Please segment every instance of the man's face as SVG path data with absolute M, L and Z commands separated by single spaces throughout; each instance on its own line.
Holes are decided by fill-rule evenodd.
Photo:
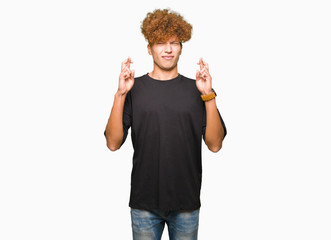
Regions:
M 177 65 L 178 60 L 181 53 L 182 47 L 176 36 L 165 41 L 157 42 L 152 45 L 148 45 L 148 51 L 150 55 L 152 55 L 154 62 L 155 65 L 161 69 L 167 71 L 174 69 Z

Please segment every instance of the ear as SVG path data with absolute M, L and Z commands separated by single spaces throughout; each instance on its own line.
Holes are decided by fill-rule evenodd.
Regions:
M 149 55 L 152 55 L 150 43 L 149 45 L 148 43 L 147 47 Z

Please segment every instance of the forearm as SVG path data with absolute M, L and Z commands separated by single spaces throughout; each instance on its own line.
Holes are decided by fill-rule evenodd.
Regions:
M 216 102 L 215 98 L 213 99 L 205 102 L 206 112 L 206 121 L 205 140 L 206 144 L 211 151 L 216 152 L 220 150 L 222 146 L 222 142 L 224 137 L 224 130 L 217 109 Z
M 114 97 L 114 101 L 110 116 L 106 127 L 106 136 L 107 146 L 110 150 L 114 151 L 118 149 L 119 148 L 123 138 L 123 112 L 125 100 L 127 94 L 122 95 L 118 92 L 117 91 Z

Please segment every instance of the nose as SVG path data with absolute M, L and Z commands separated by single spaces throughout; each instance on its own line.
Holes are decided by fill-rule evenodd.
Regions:
M 172 48 L 170 43 L 167 43 L 165 46 L 165 52 L 170 53 L 168 52 L 172 52 Z

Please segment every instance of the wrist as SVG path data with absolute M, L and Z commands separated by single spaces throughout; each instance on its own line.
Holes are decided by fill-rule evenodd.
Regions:
M 210 90 L 202 91 L 201 94 L 203 95 L 207 95 L 213 93 L 213 91 L 211 88 Z
M 122 93 L 119 91 L 118 90 L 115 94 L 114 98 L 115 100 L 116 102 L 116 100 L 121 101 L 125 101 L 127 93 Z
M 121 91 L 118 89 L 115 95 L 121 97 L 126 95 L 128 93 L 126 91 L 122 92 L 124 91 Z
M 207 94 L 202 94 L 201 97 L 202 100 L 206 102 L 207 101 L 209 101 L 213 99 L 217 96 L 216 93 L 212 87 L 211 91 L 206 91 L 202 92 Z

